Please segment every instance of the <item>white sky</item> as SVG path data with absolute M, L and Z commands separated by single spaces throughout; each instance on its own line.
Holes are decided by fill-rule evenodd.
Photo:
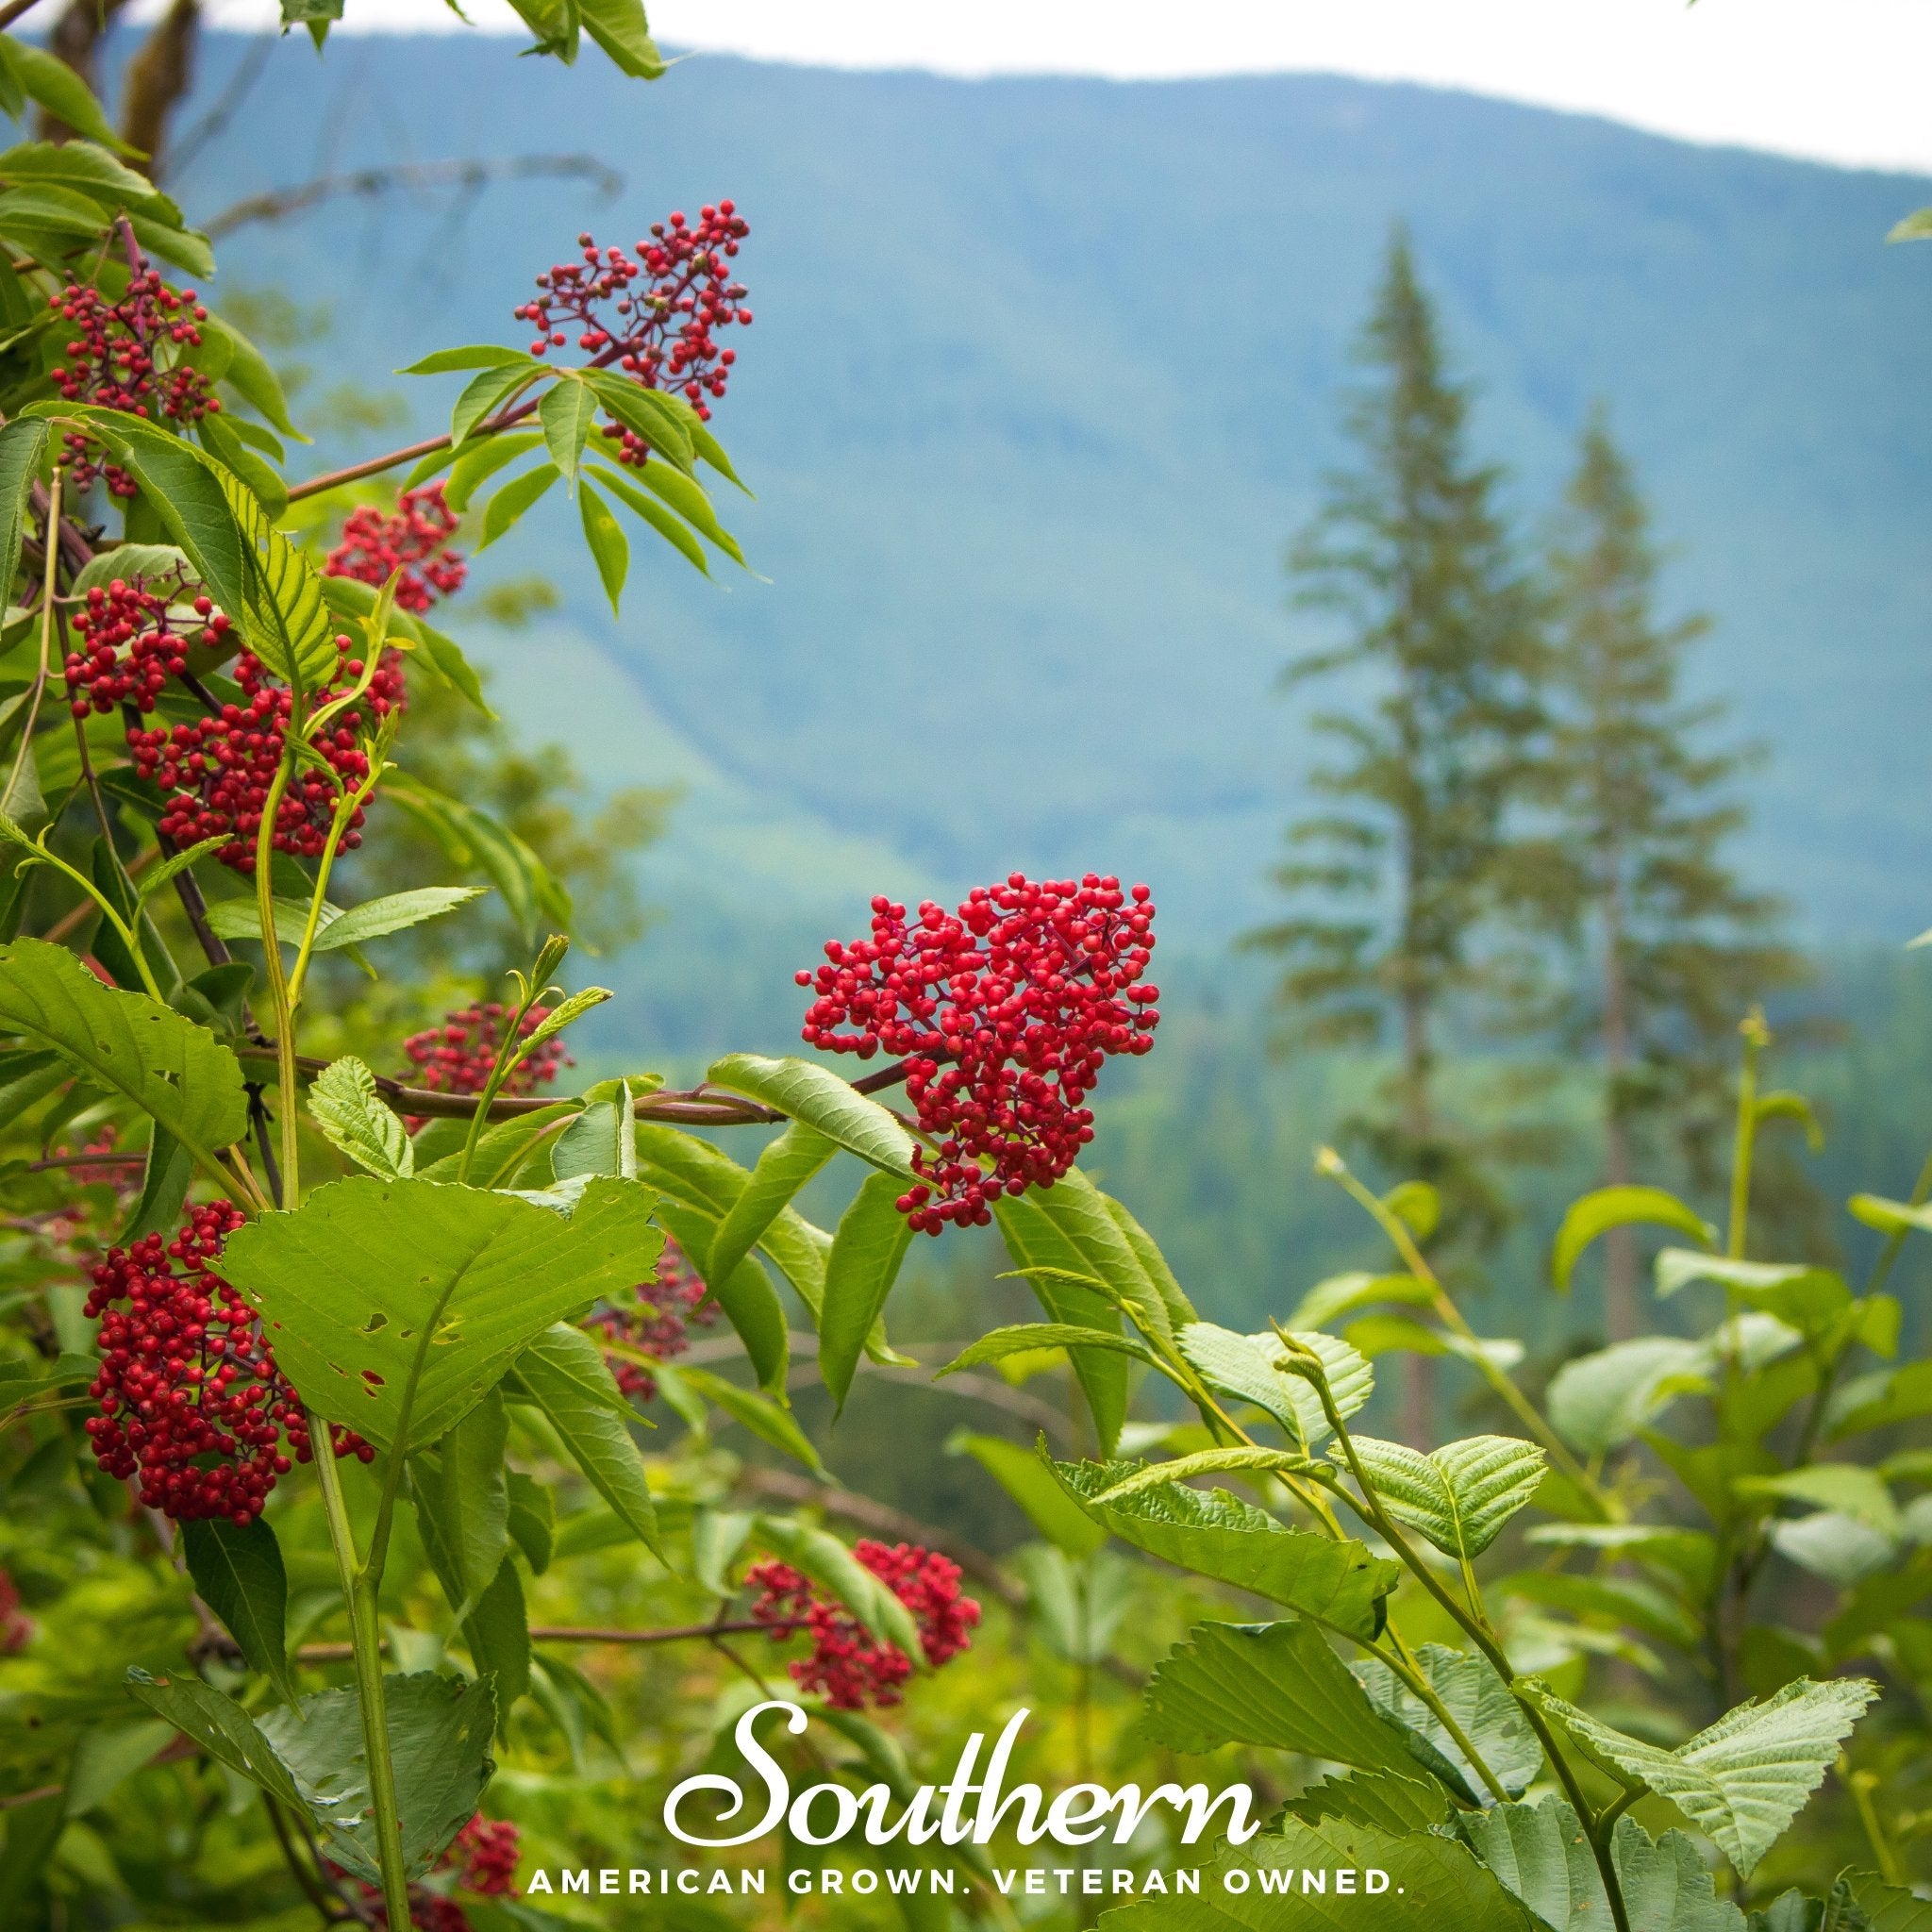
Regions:
M 1186 0 L 1178 6 L 1149 0 L 657 0 L 649 8 L 654 30 L 664 44 L 719 50 L 770 59 L 856 68 L 915 66 L 955 75 L 1096 74 L 1124 79 L 1313 70 L 1425 82 L 1607 116 L 1695 142 L 1733 142 L 1847 164 L 1932 172 L 1932 0 Z M 441 0 L 348 0 L 346 29 L 464 30 Z M 215 0 L 209 10 L 225 25 L 258 25 L 275 16 L 266 0 Z M 465 12 L 493 30 L 521 31 L 502 0 L 466 1 Z

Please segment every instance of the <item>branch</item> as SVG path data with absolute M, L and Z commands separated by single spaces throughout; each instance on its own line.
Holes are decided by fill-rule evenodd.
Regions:
M 602 197 L 608 200 L 623 192 L 625 177 L 597 158 L 588 155 L 539 155 L 498 159 L 465 158 L 382 166 L 321 176 L 302 184 L 250 196 L 228 206 L 203 225 L 209 240 L 217 240 L 250 223 L 277 221 L 345 195 L 375 196 L 397 189 L 425 189 L 453 186 L 474 192 L 494 181 L 538 177 L 590 178 Z

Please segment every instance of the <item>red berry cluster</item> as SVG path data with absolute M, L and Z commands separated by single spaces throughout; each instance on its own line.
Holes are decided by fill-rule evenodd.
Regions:
M 808 1010 L 802 1037 L 813 1046 L 869 1058 L 881 1049 L 907 1061 L 907 1089 L 924 1131 L 940 1144 L 914 1153 L 919 1181 L 898 1203 L 915 1229 L 936 1234 L 946 1222 L 985 1225 L 991 1203 L 1064 1175 L 1092 1135 L 1092 1115 L 1084 1104 L 1108 1056 L 1150 1051 L 1159 990 L 1140 983 L 1151 958 L 1155 908 L 1144 884 L 1124 892 L 1117 878 L 1089 873 L 1081 880 L 1034 883 L 1016 872 L 1001 886 L 975 888 L 954 916 L 928 900 L 909 926 L 904 906 L 874 897 L 871 940 L 826 942 L 827 964 L 795 976 L 818 994 Z
M 773 1641 L 781 1641 L 794 1629 L 802 1629 L 813 1641 L 810 1655 L 789 1665 L 791 1676 L 804 1690 L 821 1691 L 832 1708 L 852 1710 L 897 1705 L 913 1665 L 898 1645 L 874 1638 L 841 1603 L 825 1598 L 808 1579 L 785 1563 L 774 1559 L 752 1566 L 745 1581 L 762 1593 L 750 1608 L 753 1620 L 774 1626 Z M 979 1603 L 959 1594 L 960 1569 L 944 1556 L 912 1544 L 891 1546 L 863 1539 L 854 1548 L 855 1558 L 888 1586 L 914 1615 L 925 1661 L 936 1669 L 966 1650 L 982 1615 Z
M 442 481 L 401 492 L 395 512 L 387 514 L 365 505 L 351 511 L 344 522 L 341 542 L 328 554 L 322 570 L 325 575 L 350 578 L 379 587 L 399 568 L 403 571 L 394 600 L 403 610 L 418 614 L 427 611 L 437 597 L 454 595 L 466 581 L 467 564 L 462 556 L 446 545 L 460 522 L 446 503 Z
M 278 1370 L 258 1320 L 237 1290 L 211 1270 L 226 1237 L 245 1219 L 227 1200 L 190 1208 L 181 1232 L 170 1242 L 154 1233 L 125 1248 L 111 1248 L 93 1271 L 85 1313 L 98 1320 L 102 1367 L 90 1390 L 102 1410 L 84 1424 L 101 1469 L 118 1478 L 138 1477 L 142 1503 L 179 1521 L 226 1517 L 243 1527 L 258 1515 L 279 1475 L 313 1454 L 306 1416 L 294 1391 Z M 331 1425 L 333 1453 L 373 1461 L 374 1448 L 344 1429 Z
M 289 688 L 272 681 L 258 658 L 243 650 L 234 669 L 246 704 L 226 703 L 212 714 L 170 727 L 128 728 L 127 740 L 136 772 L 167 794 L 158 830 L 179 847 L 222 835 L 229 840 L 215 856 L 239 873 L 253 874 L 261 815 L 281 760 L 293 701 Z M 353 787 L 367 777 L 370 764 L 357 739 L 366 712 L 378 720 L 404 701 L 399 655 L 390 651 L 375 671 L 364 696 L 312 742 L 342 785 Z M 305 764 L 289 782 L 278 804 L 272 848 L 300 858 L 317 858 L 325 848 L 338 793 L 335 786 L 314 764 Z M 344 634 L 335 639 L 344 688 L 361 678 L 363 663 L 347 656 L 352 641 Z M 346 851 L 358 847 L 365 812 L 358 806 L 341 842 Z M 333 689 L 322 694 L 318 706 L 342 693 Z
M 177 357 L 163 364 L 166 351 L 199 348 L 208 313 L 192 290 L 171 291 L 143 257 L 123 297 L 110 304 L 93 285 L 70 282 L 51 306 L 77 332 L 65 343 L 63 359 L 51 374 L 61 397 L 146 418 L 161 416 L 188 426 L 222 408 L 207 377 Z M 104 472 L 112 493 L 127 498 L 137 493 L 134 480 L 115 465 L 100 460 L 85 434 L 72 431 L 63 440 L 75 485 L 84 488 Z
M 513 1880 L 520 1855 L 520 1828 L 509 1821 L 489 1821 L 478 1811 L 459 1832 L 437 1862 L 438 1874 L 454 1874 L 453 1888 L 485 1898 L 519 1895 Z M 473 1932 L 472 1922 L 456 1899 L 424 1886 L 410 1887 L 410 1921 L 419 1932 Z M 358 1881 L 366 1924 L 386 1930 L 389 1922 L 379 1888 Z M 332 1863 L 329 1869 L 339 1879 L 344 1874 Z
M 63 672 L 73 713 L 77 719 L 127 706 L 144 714 L 154 710 L 169 676 L 186 674 L 188 650 L 194 641 L 218 648 L 232 625 L 205 594 L 194 599 L 195 624 L 176 629 L 166 592 L 152 589 L 147 579 L 138 576 L 92 587 L 72 619 L 77 645 L 65 657 Z
M 479 1094 L 484 1091 L 504 1041 L 504 1026 L 512 1010 L 493 1000 L 451 1011 L 441 1024 L 408 1037 L 404 1042 L 416 1084 L 430 1090 L 459 1094 Z M 560 1068 L 573 1063 L 556 1036 L 530 1052 L 509 1074 L 501 1091 L 511 1095 L 525 1094 L 555 1078 Z M 551 1010 L 540 1003 L 526 1013 L 519 1028 L 520 1037 L 528 1038 Z
M 57 1150 L 60 1157 L 75 1162 L 68 1172 L 76 1186 L 132 1184 L 139 1173 L 109 1158 L 98 1166 L 81 1158 L 92 1155 L 111 1157 L 119 1152 L 119 1131 L 111 1122 L 101 1126 L 78 1149 L 64 1141 Z
M 707 1289 L 675 1242 L 667 1241 L 658 1257 L 653 1277 L 635 1286 L 636 1305 L 608 1305 L 591 1316 L 585 1325 L 595 1333 L 662 1360 L 681 1356 L 689 1348 L 688 1328 L 712 1326 L 717 1318 L 716 1303 L 702 1304 Z M 611 1357 L 608 1363 L 620 1391 L 640 1402 L 650 1402 L 658 1394 L 658 1383 L 646 1369 L 626 1358 Z
M 703 208 L 694 227 L 680 210 L 654 226 L 629 256 L 616 246 L 600 249 L 589 232 L 578 235 L 582 261 L 558 264 L 535 278 L 540 295 L 513 311 L 539 331 L 529 349 L 537 357 L 567 344 L 571 329 L 577 329 L 576 346 L 595 358 L 595 366 L 614 365 L 646 388 L 682 393 L 703 420 L 710 419 L 708 398 L 723 398 L 737 352 L 717 346 L 714 331 L 734 323 L 750 326 L 754 316 L 742 304 L 747 289 L 732 279 L 729 265 L 749 229 L 730 200 Z M 614 421 L 601 432 L 619 445 L 618 460 L 641 467 L 648 454 L 646 443 Z
M 34 1624 L 22 1609 L 19 1591 L 8 1571 L 0 1570 L 0 1656 L 17 1655 L 25 1648 L 33 1636 Z

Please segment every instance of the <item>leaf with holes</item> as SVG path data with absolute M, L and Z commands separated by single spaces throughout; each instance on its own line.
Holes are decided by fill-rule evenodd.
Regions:
M 651 1273 L 664 1238 L 651 1221 L 656 1196 L 634 1182 L 592 1178 L 568 1215 L 508 1195 L 416 1178 L 391 1181 L 356 1176 L 318 1190 L 293 1212 L 263 1217 L 228 1238 L 223 1272 L 258 1311 L 281 1368 L 312 1408 L 390 1448 L 434 1442 L 493 1388 L 518 1354 L 555 1322 L 582 1311 L 599 1297 L 616 1297 Z
M 1723 1850 L 1746 1879 L 1814 1790 L 1879 1686 L 1865 1678 L 1837 1678 L 1822 1683 L 1800 1677 L 1762 1704 L 1748 1700 L 1674 1751 L 1623 1734 L 1531 1682 L 1526 1690 L 1595 1764 L 1631 1790 L 1649 1790 L 1670 1800 Z
M 1544 1451 L 1534 1443 L 1511 1437 L 1479 1436 L 1452 1442 L 1427 1456 L 1403 1445 L 1364 1437 L 1354 1438 L 1356 1453 L 1371 1484 L 1392 1517 L 1419 1531 L 1439 1548 L 1460 1560 L 1470 1560 L 1489 1547 L 1510 1518 L 1532 1498 L 1544 1474 Z
M 89 1084 L 135 1103 L 205 1162 L 246 1133 L 247 1108 L 240 1061 L 212 1033 L 142 994 L 108 989 L 72 953 L 38 939 L 19 939 L 0 952 L 0 1028 L 52 1049 Z

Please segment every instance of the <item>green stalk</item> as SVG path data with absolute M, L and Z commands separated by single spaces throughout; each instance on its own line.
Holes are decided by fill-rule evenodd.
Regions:
M 1757 1057 L 1772 1039 L 1760 1008 L 1754 1008 L 1740 1027 L 1744 1042 L 1734 1140 L 1734 1157 L 1729 1207 L 1729 1221 L 1725 1252 L 1728 1258 L 1744 1257 L 1748 1227 L 1750 1186 L 1757 1128 Z
M 59 550 L 60 507 L 64 471 L 57 465 L 51 481 L 44 540 L 45 562 L 39 658 L 26 717 L 22 726 L 20 744 L 9 770 L 4 792 L 0 792 L 0 808 L 10 813 L 15 793 L 27 761 L 32 758 L 32 741 L 51 669 L 53 630 L 56 613 L 57 570 Z
M 271 1003 L 276 1021 L 279 1113 L 282 1146 L 282 1209 L 292 1210 L 299 1203 L 299 1155 L 297 1132 L 298 1089 L 292 1008 L 275 918 L 273 876 L 273 834 L 278 808 L 293 771 L 297 754 L 295 734 L 291 731 L 262 808 L 257 836 L 256 863 L 257 904 Z
M 506 1079 L 524 1056 L 525 1045 L 520 1034 L 524 1020 L 545 991 L 549 977 L 560 963 L 570 942 L 555 934 L 545 943 L 526 982 L 520 974 L 513 974 L 520 986 L 520 1001 L 508 1024 L 491 1074 L 473 1112 L 457 1175 L 458 1184 L 466 1184 L 490 1108 Z

